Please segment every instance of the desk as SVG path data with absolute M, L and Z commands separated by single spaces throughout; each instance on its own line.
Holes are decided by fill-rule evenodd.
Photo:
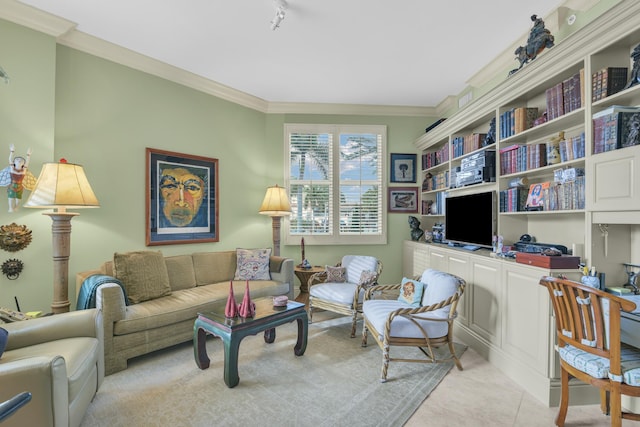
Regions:
M 308 285 L 308 281 L 310 277 L 314 274 L 319 272 L 323 272 L 326 268 L 319 266 L 314 266 L 310 268 L 304 268 L 297 266 L 293 269 L 296 276 L 300 281 L 300 292 L 295 300 L 305 304 L 305 306 L 308 306 L 309 293 Z

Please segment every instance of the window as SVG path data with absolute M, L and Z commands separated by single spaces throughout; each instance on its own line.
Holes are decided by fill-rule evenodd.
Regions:
M 293 213 L 285 222 L 285 243 L 298 245 L 302 236 L 307 244 L 386 244 L 384 205 L 385 191 L 383 178 L 386 141 L 386 126 L 346 125 L 319 125 L 289 124 L 285 127 L 286 174 L 287 178 L 285 185 L 288 189 Z

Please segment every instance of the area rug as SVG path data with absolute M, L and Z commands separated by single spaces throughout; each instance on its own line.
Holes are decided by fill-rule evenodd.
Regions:
M 106 377 L 83 421 L 82 426 L 134 427 L 139 426 L 241 426 L 252 425 L 285 426 L 402 426 L 451 369 L 454 362 L 435 364 L 391 363 L 386 384 L 379 381 L 383 354 L 371 336 L 368 347 L 361 347 L 361 337 L 349 338 L 350 323 L 347 318 L 310 324 L 306 353 L 300 357 L 294 355 L 297 327 L 295 322 L 278 327 L 274 344 L 266 344 L 261 334 L 245 338 L 240 345 L 239 368 L 240 383 L 232 390 L 223 383 L 223 348 L 219 339 L 211 337 L 207 340 L 207 351 L 212 365 L 206 370 L 199 370 L 194 361 L 192 344 L 186 343 L 131 360 L 128 369 Z M 419 357 L 419 350 L 393 347 L 390 354 L 397 355 Z M 455 344 L 459 355 L 467 347 Z

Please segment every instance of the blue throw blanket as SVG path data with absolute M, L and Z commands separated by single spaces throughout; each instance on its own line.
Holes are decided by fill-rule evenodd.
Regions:
M 83 282 L 77 300 L 76 310 L 82 310 L 96 307 L 96 293 L 99 286 L 106 283 L 114 283 L 120 286 L 124 295 L 125 304 L 129 306 L 129 303 L 125 289 L 122 283 L 117 279 L 111 276 L 100 274 L 95 274 L 86 278 Z

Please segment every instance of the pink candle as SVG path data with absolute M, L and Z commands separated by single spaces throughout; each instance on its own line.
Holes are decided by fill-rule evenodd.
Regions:
M 305 256 L 305 247 L 304 238 L 305 237 L 301 238 L 301 250 L 302 262 L 304 262 Z

